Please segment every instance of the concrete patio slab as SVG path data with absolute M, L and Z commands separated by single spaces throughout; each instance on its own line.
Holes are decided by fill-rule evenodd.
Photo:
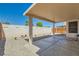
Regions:
M 25 47 L 25 45 L 28 45 L 28 42 L 23 39 L 16 39 L 18 40 L 12 39 L 7 39 L 5 46 L 5 51 L 4 55 L 7 56 L 33 56 L 37 54 L 35 54 L 29 50 L 29 47 Z
M 55 45 L 56 46 L 53 46 L 49 48 L 45 51 L 41 53 L 40 54 L 40 55 L 47 56 L 75 56 L 79 55 L 78 53 L 77 55 L 77 53 L 67 49 L 63 48 L 59 46 Z
M 56 37 L 50 36 L 52 37 L 45 38 L 41 39 L 43 38 L 39 39 L 41 40 L 33 41 L 33 45 L 31 46 L 29 46 L 28 42 L 25 40 L 21 38 L 17 39 L 18 40 L 12 39 L 7 39 L 5 45 L 4 56 L 78 56 L 79 54 L 79 48 L 78 44 L 79 46 L 79 41 L 73 41 L 65 40 L 65 37 L 63 36 L 54 36 Z

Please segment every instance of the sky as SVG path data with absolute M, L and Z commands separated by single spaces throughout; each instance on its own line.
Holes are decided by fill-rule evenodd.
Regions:
M 0 22 L 9 22 L 10 24 L 17 25 L 25 25 L 25 21 L 28 20 L 28 16 L 23 16 L 23 13 L 33 4 L 31 3 L 0 3 Z M 33 19 L 33 23 L 35 26 L 37 22 L 42 22 L 43 24 L 43 26 L 51 26 L 52 28 L 53 24 L 53 23 L 41 20 L 34 18 Z M 62 23 L 58 23 L 60 24 L 56 24 L 56 26 L 62 26 L 64 24 Z

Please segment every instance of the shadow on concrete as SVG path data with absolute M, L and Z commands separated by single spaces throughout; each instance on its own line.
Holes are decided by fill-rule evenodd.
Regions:
M 4 55 L 5 45 L 6 39 L 5 35 L 2 24 L 0 22 L 0 56 L 3 56 Z
M 50 37 L 52 37 L 52 35 L 45 35 L 45 36 L 33 37 L 33 42 L 44 39 Z M 29 38 L 28 38 L 24 40 L 28 41 L 26 42 L 29 42 Z
M 44 35 L 46 36 L 35 37 L 34 36 L 33 41 L 37 41 L 45 38 L 52 37 L 52 35 Z
M 53 44 L 50 42 L 50 44 L 46 44 L 46 42 L 43 41 L 43 40 L 51 37 L 53 37 L 52 35 L 45 35 L 45 36 L 35 37 L 35 38 L 33 38 L 33 43 L 36 47 L 41 48 L 36 53 L 37 55 L 41 56 L 41 54 L 40 53 L 50 46 L 50 44 Z M 49 40 L 50 40 L 50 39 Z M 52 41 L 52 40 L 51 40 Z
M 37 55 L 42 56 L 44 55 L 42 54 L 40 54 L 55 44 L 60 40 L 63 40 L 64 36 L 65 35 L 53 35 L 55 36 L 51 35 L 46 35 L 48 36 L 45 36 L 34 38 L 33 42 L 34 40 L 33 44 L 37 47 L 40 48 L 36 53 Z M 60 38 L 61 37 L 63 38 Z M 39 40 L 39 41 L 38 42 L 38 40 Z

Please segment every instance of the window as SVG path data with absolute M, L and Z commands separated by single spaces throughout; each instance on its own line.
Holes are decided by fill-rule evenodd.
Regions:
M 68 29 L 69 33 L 77 33 L 78 31 L 78 24 L 77 26 L 78 22 L 76 21 L 72 21 L 74 22 L 69 22 L 68 25 Z

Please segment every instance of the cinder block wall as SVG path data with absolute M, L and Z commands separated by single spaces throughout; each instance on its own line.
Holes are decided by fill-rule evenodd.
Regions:
M 6 38 L 11 39 L 15 37 L 18 37 L 22 35 L 28 34 L 29 30 L 28 26 L 15 25 L 11 25 L 3 24 L 0 26 L 0 30 L 1 29 L 4 31 L 5 35 Z M 33 27 L 33 35 L 41 36 L 46 35 L 51 35 L 52 33 L 51 28 L 45 27 Z M 1 39 L 2 37 L 1 34 L 2 35 L 0 31 L 0 37 Z

